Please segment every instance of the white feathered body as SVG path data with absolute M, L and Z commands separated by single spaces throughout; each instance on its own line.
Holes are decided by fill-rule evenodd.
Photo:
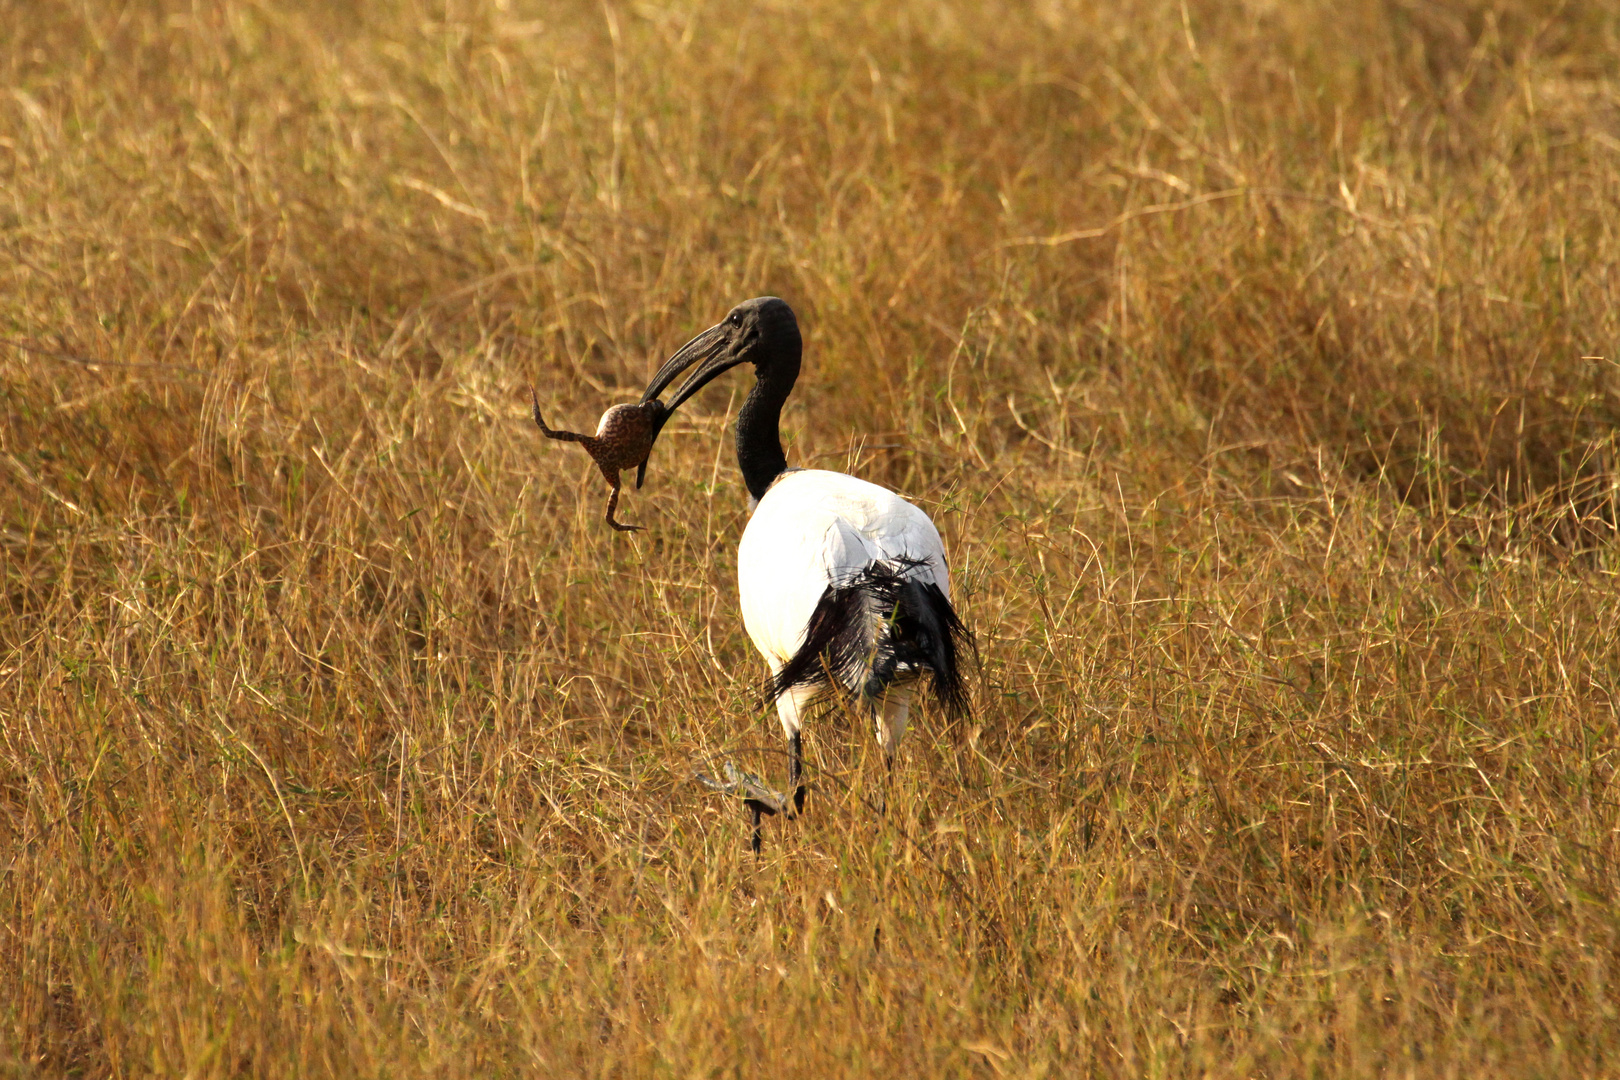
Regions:
M 821 470 L 794 470 L 783 474 L 760 499 L 742 537 L 738 551 L 740 600 L 745 629 L 775 674 L 803 645 L 811 617 L 829 585 L 843 585 L 875 561 L 902 560 L 916 563 L 905 575 L 921 582 L 934 583 L 949 600 L 950 584 L 943 543 L 933 523 L 923 511 L 883 487 L 844 474 Z M 891 750 L 903 732 L 910 699 L 909 688 L 896 687 L 878 707 L 878 738 Z M 777 702 L 783 726 L 790 736 L 798 730 L 801 709 L 816 693 L 798 686 Z

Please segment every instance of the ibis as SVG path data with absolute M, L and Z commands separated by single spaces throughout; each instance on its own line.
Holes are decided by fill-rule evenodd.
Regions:
M 652 403 L 679 375 L 695 367 L 664 408 L 663 419 L 720 374 L 746 363 L 754 367 L 755 382 L 739 412 L 735 433 L 737 457 L 752 512 L 737 549 L 740 604 L 744 628 L 770 668 L 776 710 L 789 747 L 791 804 L 744 784 L 753 817 L 753 848 L 759 851 L 761 813 L 801 811 L 805 800 L 801 731 L 808 705 L 826 694 L 842 695 L 868 716 L 889 765 L 904 733 L 913 699 L 924 683 L 947 715 L 963 716 L 970 705 L 961 667 L 972 638 L 950 602 L 950 572 L 942 539 L 928 514 L 888 489 L 840 472 L 788 467 L 780 437 L 780 415 L 801 370 L 802 339 L 794 312 L 780 297 L 758 297 L 735 306 L 721 323 L 697 335 L 664 363 L 644 392 L 642 403 Z

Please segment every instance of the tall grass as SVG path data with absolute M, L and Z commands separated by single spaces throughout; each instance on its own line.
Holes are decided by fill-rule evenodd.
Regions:
M 1599 1076 L 1618 1054 L 1616 422 L 1620 414 L 1620 13 L 1598 0 L 1212 2 L 488 4 L 0 3 L 0 566 L 0 1064 L 13 1075 Z M 676 418 L 624 513 L 647 533 L 607 531 L 590 462 L 538 438 L 523 413 L 531 381 L 554 422 L 576 427 L 637 392 L 659 359 L 742 297 L 784 295 L 806 328 L 807 366 L 787 415 L 789 457 L 892 484 L 935 515 L 983 655 L 970 724 L 923 715 L 891 777 L 861 723 L 833 711 L 808 727 L 812 812 L 749 856 L 742 813 L 689 779 L 718 758 L 781 777 L 780 739 L 736 611 L 734 548 L 746 515 L 726 432 L 744 377 L 719 383 Z

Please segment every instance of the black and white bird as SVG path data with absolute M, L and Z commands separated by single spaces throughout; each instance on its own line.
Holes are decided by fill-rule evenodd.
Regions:
M 836 686 L 872 718 L 878 740 L 890 763 L 905 729 L 914 693 L 926 676 L 935 700 L 950 715 L 965 715 L 969 704 L 960 663 L 972 640 L 950 601 L 950 573 L 941 536 L 926 513 L 887 489 L 843 473 L 788 467 L 780 438 L 780 414 L 801 370 L 802 340 L 793 310 L 779 297 L 759 297 L 739 304 L 717 325 L 695 336 L 661 367 L 643 394 L 643 403 L 653 401 L 678 375 L 698 365 L 667 404 L 666 416 L 721 373 L 749 362 L 757 378 L 738 415 L 735 446 L 752 513 L 737 550 L 743 625 L 770 668 L 777 712 L 791 751 L 792 813 L 803 805 L 801 728 L 808 704 Z M 759 849 L 759 813 L 778 809 L 752 800 L 755 850 Z

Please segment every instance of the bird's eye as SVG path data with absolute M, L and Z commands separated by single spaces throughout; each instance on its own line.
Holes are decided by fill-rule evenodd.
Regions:
M 742 323 L 742 315 L 738 312 L 733 312 L 728 320 L 733 326 L 740 327 Z

